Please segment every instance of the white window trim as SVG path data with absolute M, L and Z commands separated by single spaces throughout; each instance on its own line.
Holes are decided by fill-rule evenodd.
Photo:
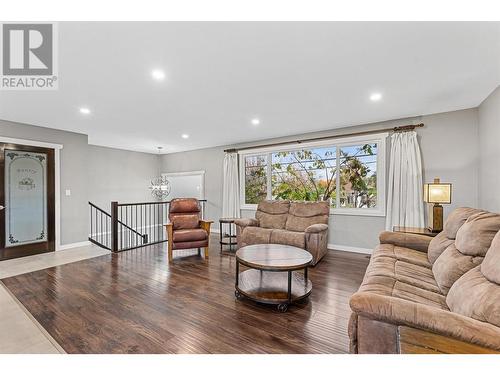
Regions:
M 245 157 L 250 156 L 263 155 L 267 155 L 267 180 L 268 197 L 270 193 L 271 186 L 270 182 L 271 176 L 270 172 L 271 166 L 270 154 L 273 152 L 286 151 L 292 151 L 301 149 L 328 146 L 336 147 L 337 151 L 337 157 L 341 147 L 350 146 L 362 143 L 377 143 L 377 207 L 372 209 L 360 208 L 330 208 L 330 215 L 372 216 L 379 216 L 384 217 L 386 214 L 386 144 L 389 133 L 379 133 L 374 135 L 356 136 L 343 138 L 336 140 L 326 140 L 287 145 L 275 147 L 269 147 L 239 151 L 240 175 L 240 201 L 244 203 L 240 204 L 240 209 L 256 211 L 258 204 L 245 204 Z

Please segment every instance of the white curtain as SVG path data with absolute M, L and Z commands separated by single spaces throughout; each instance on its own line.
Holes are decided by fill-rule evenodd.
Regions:
M 223 188 L 222 211 L 223 218 L 240 218 L 239 188 L 238 167 L 238 153 L 226 153 L 224 158 L 223 171 Z
M 422 169 L 421 154 L 415 130 L 407 132 L 395 132 L 391 137 L 391 146 L 388 187 L 386 226 L 386 230 L 392 231 L 393 226 L 401 226 L 424 227 L 424 213 L 423 192 Z

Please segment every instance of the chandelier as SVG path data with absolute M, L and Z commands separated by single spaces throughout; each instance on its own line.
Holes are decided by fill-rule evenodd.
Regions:
M 170 193 L 171 192 L 171 188 L 169 180 L 166 177 L 162 176 L 160 170 L 158 172 L 158 176 L 152 179 L 151 179 L 149 188 L 151 192 L 152 196 L 159 200 L 165 200 Z M 158 154 L 160 157 L 161 153 L 162 147 L 158 147 Z

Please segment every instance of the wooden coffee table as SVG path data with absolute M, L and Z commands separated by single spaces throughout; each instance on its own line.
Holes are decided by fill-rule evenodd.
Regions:
M 257 302 L 276 305 L 279 312 L 286 312 L 290 304 L 304 299 L 309 296 L 312 290 L 312 284 L 308 277 L 308 267 L 312 261 L 312 256 L 309 252 L 293 246 L 273 244 L 263 244 L 261 245 L 252 245 L 243 247 L 236 252 L 236 270 L 235 293 L 236 298 L 240 299 L 244 297 Z M 250 268 L 240 273 L 239 268 L 240 264 Z M 304 269 L 304 273 L 293 272 Z

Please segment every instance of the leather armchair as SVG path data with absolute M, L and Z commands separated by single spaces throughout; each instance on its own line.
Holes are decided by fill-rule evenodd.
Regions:
M 205 259 L 208 259 L 209 253 L 209 247 L 210 227 L 213 221 L 202 220 L 200 216 L 201 211 L 199 201 L 193 198 L 176 198 L 171 201 L 169 207 L 169 223 L 165 225 L 167 231 L 168 243 L 168 258 L 170 263 L 173 258 L 173 250 L 179 250 L 197 248 L 199 253 L 203 246 Z

